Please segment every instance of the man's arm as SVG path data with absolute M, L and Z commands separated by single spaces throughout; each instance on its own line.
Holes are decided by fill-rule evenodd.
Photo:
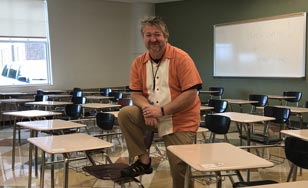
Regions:
M 143 96 L 141 92 L 132 92 L 131 95 L 133 101 L 135 106 L 136 105 L 142 109 L 145 121 L 145 124 L 149 126 L 156 126 L 158 122 L 157 117 L 149 116 L 148 114 L 152 111 L 148 110 L 144 110 L 146 109 L 151 106 L 152 106 L 149 102 L 147 98 L 144 96 Z
M 158 118 L 163 116 L 164 115 L 170 115 L 180 111 L 184 109 L 192 103 L 194 103 L 193 102 L 197 96 L 197 89 L 190 89 L 185 91 L 178 96 L 171 102 L 163 106 L 146 105 L 143 109 L 144 117 L 153 117 Z

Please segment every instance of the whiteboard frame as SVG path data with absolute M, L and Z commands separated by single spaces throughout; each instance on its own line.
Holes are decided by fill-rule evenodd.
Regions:
M 306 76 L 306 12 L 298 12 L 300 13 L 296 13 L 281 15 L 255 19 L 247 20 L 232 22 L 214 25 L 214 42 L 213 46 L 214 50 L 213 74 L 214 77 L 239 77 L 256 78 L 260 77 L 261 78 L 305 78 Z M 302 55 L 301 62 L 300 62 L 303 67 L 301 68 L 302 72 L 301 75 L 284 76 L 270 75 L 261 75 L 263 74 L 257 75 L 238 75 L 234 72 L 233 75 L 224 75 L 223 72 L 218 72 L 216 66 L 216 58 L 217 54 L 216 45 L 216 28 L 221 27 L 240 24 L 250 23 L 266 21 L 281 19 L 287 18 L 291 18 L 293 17 L 303 17 L 304 20 L 302 24 L 303 30 L 303 36 L 302 36 L 304 40 L 302 48 Z

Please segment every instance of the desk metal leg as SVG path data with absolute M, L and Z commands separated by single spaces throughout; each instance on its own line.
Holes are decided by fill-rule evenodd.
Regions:
M 51 154 L 51 187 L 53 188 L 54 186 L 54 177 L 55 179 L 54 174 L 55 162 L 54 164 L 55 155 L 53 154 Z
M 63 154 L 64 158 L 64 186 L 63 184 L 64 188 L 68 188 L 68 175 L 69 167 L 68 169 L 69 163 L 69 155 L 67 154 Z
M 188 164 L 187 166 L 185 176 L 184 184 L 184 188 L 189 188 L 190 181 L 191 169 L 191 168 Z
M 15 154 L 16 140 L 16 117 L 14 118 L 13 129 L 13 139 L 12 143 L 13 141 L 12 146 L 12 168 L 14 171 L 15 165 Z
M 221 188 L 222 186 L 222 178 L 221 173 L 222 172 L 219 171 L 215 172 L 217 180 L 216 184 L 216 188 Z
M 29 173 L 28 176 L 28 188 L 31 188 L 32 174 L 32 151 L 34 146 L 32 146 L 34 145 L 30 143 L 29 148 L 29 159 L 28 164 L 29 162 L 28 173 Z
M 41 169 L 40 184 L 40 188 L 44 188 L 44 181 L 45 167 L 45 153 L 42 149 L 41 158 Z
M 246 124 L 247 126 L 247 144 L 249 147 L 251 143 L 250 139 L 251 135 L 251 131 L 250 124 Z M 248 168 L 247 173 L 247 180 L 249 183 L 250 179 L 250 171 Z M 248 147 L 247 151 L 250 152 L 250 148 Z

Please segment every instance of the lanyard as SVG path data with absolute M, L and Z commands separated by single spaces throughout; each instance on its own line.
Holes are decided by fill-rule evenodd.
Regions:
M 156 81 L 156 77 L 158 70 L 160 66 L 160 62 L 159 62 L 156 70 L 154 74 L 153 62 L 151 61 L 152 72 L 153 80 L 153 89 L 151 90 L 155 91 Z

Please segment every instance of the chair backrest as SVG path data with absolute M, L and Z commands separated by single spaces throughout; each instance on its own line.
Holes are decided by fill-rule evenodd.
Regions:
M 130 92 L 130 90 L 129 86 L 125 86 L 125 90 L 126 92 Z
M 205 127 L 209 129 L 209 130 L 215 134 L 227 134 L 230 126 L 231 120 L 230 118 L 222 115 L 207 114 L 205 118 Z
M 83 108 L 82 108 L 81 104 L 69 104 L 65 105 L 65 114 L 70 118 L 68 119 L 74 120 L 72 119 L 77 119 L 81 117 Z
M 284 108 L 272 106 L 265 106 L 264 109 L 264 116 L 274 117 L 276 119 L 271 122 L 280 123 L 278 124 L 288 123 L 291 112 L 289 108 Z
M 222 87 L 209 87 L 209 91 L 216 91 L 218 92 L 210 93 L 210 96 L 219 96 L 221 99 L 221 95 L 222 96 L 224 92 L 224 88 Z
M 226 100 L 214 99 L 210 99 L 208 102 L 208 106 L 213 107 L 215 108 L 212 111 L 212 112 L 217 113 L 222 113 L 226 111 L 228 106 L 228 102 Z
M 85 104 L 87 100 L 86 97 L 78 96 L 74 96 L 71 98 L 71 102 L 73 102 L 75 104 Z
M 122 99 L 122 92 L 115 92 L 113 91 L 109 93 L 109 97 L 114 97 L 110 99 L 112 102 L 116 102 L 116 104 L 121 97 Z
M 115 116 L 113 114 L 109 113 L 100 112 L 96 114 L 96 120 L 97 126 L 103 130 L 112 130 L 113 128 L 114 123 L 115 119 Z
M 110 88 L 100 88 L 99 91 L 102 96 L 109 96 L 109 93 L 113 90 Z
M 294 137 L 287 137 L 285 141 L 285 154 L 287 159 L 297 166 L 306 169 L 308 169 L 308 141 L 305 141 L 301 139 Z
M 44 95 L 45 94 L 43 90 L 42 89 L 38 89 L 37 91 L 37 95 Z
M 268 96 L 266 95 L 254 94 L 250 94 L 249 96 L 249 100 L 252 101 L 258 101 L 258 103 L 251 103 L 251 105 L 258 107 L 263 107 L 267 105 L 268 101 Z
M 75 87 L 74 86 L 73 91 L 82 91 L 82 89 L 78 87 Z
M 121 108 L 125 106 L 132 106 L 133 104 L 133 102 L 131 98 L 121 98 L 118 100 L 118 104 L 121 105 Z
M 284 93 L 283 91 L 283 96 L 293 96 L 296 98 L 292 98 L 284 99 L 288 102 L 295 102 L 297 103 L 301 100 L 302 96 L 302 92 L 294 91 L 285 91 Z
M 48 100 L 48 96 L 47 95 L 37 94 L 36 96 L 35 94 L 35 99 L 33 100 L 38 101 L 47 101 Z
M 71 90 L 70 95 L 72 95 L 72 97 L 82 97 L 83 95 L 83 91 L 79 90 L 74 90 L 76 91 L 72 91 Z

